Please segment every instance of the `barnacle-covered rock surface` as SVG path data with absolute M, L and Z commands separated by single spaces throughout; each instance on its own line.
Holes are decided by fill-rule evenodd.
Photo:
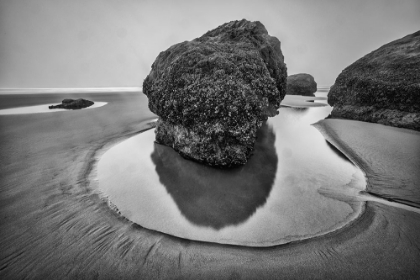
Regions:
M 309 74 L 304 73 L 300 73 L 300 74 L 291 75 L 287 77 L 287 89 L 286 94 L 291 95 L 313 96 L 315 96 L 314 94 L 317 90 L 317 84 L 315 81 L 313 76 Z
M 228 166 L 245 164 L 252 154 L 257 131 L 265 120 L 276 115 L 281 101 L 285 96 L 287 72 L 280 46 L 280 42 L 277 38 L 270 36 L 264 26 L 259 21 L 253 22 L 242 20 L 224 24 L 196 39 L 179 43 L 160 53 L 153 64 L 151 71 L 143 82 L 143 91 L 148 97 L 150 110 L 159 116 L 155 132 L 157 142 L 172 147 L 184 157 L 215 166 Z
M 337 118 L 343 118 L 376 123 L 409 129 L 420 130 L 420 30 L 400 39 L 391 42 L 364 56 L 343 70 L 328 93 L 328 102 L 333 108 L 331 116 Z

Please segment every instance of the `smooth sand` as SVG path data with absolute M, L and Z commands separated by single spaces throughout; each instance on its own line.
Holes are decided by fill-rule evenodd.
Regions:
M 120 217 L 101 200 L 97 192 L 97 182 L 88 179 L 94 177 L 95 161 L 110 145 L 135 134 L 147 126 L 138 119 L 154 117 L 147 109 L 143 95 L 126 94 L 122 99 L 102 98 L 109 105 L 93 110 L 82 110 L 70 120 L 63 114 L 45 114 L 0 116 L 0 169 L 1 173 L 0 206 L 0 279 L 155 279 L 159 278 L 180 279 L 230 279 L 317 278 L 414 279 L 420 274 L 420 218 L 419 214 L 373 202 L 367 202 L 364 214 L 355 222 L 340 230 L 318 238 L 269 248 L 250 248 L 189 241 L 147 230 Z M 328 131 L 341 137 L 340 143 L 348 143 L 350 137 L 334 127 L 328 127 Z M 369 160 L 379 153 L 378 145 L 372 145 L 368 157 L 360 158 L 368 166 Z M 364 138 L 353 146 L 354 150 L 362 149 L 376 139 Z M 408 168 L 415 157 L 407 157 L 406 161 L 400 161 Z M 407 179 L 405 174 L 403 178 L 393 178 L 402 181 Z M 369 181 L 372 189 L 375 181 Z M 384 169 L 382 174 L 388 174 L 388 170 Z
M 358 121 L 333 119 L 326 119 L 314 125 L 319 129 L 330 142 L 338 147 L 367 174 L 368 181 L 367 192 L 376 196 L 420 208 L 420 132 L 412 130 Z

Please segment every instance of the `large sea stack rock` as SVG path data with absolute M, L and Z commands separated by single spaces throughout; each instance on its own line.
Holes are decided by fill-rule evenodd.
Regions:
M 89 107 L 93 105 L 95 103 L 94 102 L 89 100 L 83 99 L 79 98 L 81 99 L 72 100 L 74 99 L 66 99 L 62 100 L 62 104 L 54 105 L 49 106 L 49 109 L 80 109 Z
M 291 75 L 287 77 L 287 90 L 286 95 L 290 95 L 316 96 L 314 94 L 317 90 L 317 84 L 314 79 L 314 77 L 309 74 L 304 73 L 300 73 L 300 74 Z
M 332 117 L 358 120 L 411 129 L 420 130 L 420 31 L 387 44 L 361 58 L 345 69 L 337 78 L 328 95 L 328 103 L 334 107 L 331 114 Z
M 156 129 L 156 142 L 172 147 L 184 157 L 215 166 L 228 166 L 245 164 L 253 151 L 257 131 L 268 117 L 275 116 L 285 94 L 287 73 L 278 39 L 269 35 L 262 23 L 243 20 L 224 24 L 196 39 L 179 43 L 160 53 L 153 64 L 151 72 L 143 82 L 143 91 L 148 97 L 150 110 L 159 116 Z

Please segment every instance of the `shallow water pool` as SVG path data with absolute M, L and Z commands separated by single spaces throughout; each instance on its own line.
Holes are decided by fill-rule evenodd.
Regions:
M 363 202 L 354 200 L 344 194 L 358 192 L 364 189 L 366 184 L 363 173 L 340 153 L 327 143 L 319 131 L 311 125 L 329 114 L 331 107 L 301 109 L 281 108 L 278 116 L 269 119 L 259 132 L 254 154 L 246 165 L 227 170 L 208 167 L 181 157 L 173 149 L 154 142 L 154 130 L 149 130 L 128 139 L 116 145 L 104 153 L 98 163 L 98 177 L 100 190 L 107 198 L 114 209 L 130 220 L 146 228 L 187 239 L 244 246 L 268 246 L 277 245 L 321 235 L 339 228 L 353 220 L 360 214 L 363 208 Z M 336 193 L 343 193 L 342 197 Z

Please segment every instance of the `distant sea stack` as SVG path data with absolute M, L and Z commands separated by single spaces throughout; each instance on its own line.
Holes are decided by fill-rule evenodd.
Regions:
M 285 94 L 290 95 L 316 96 L 314 94 L 317 90 L 317 84 L 314 79 L 314 77 L 309 74 L 304 73 L 300 73 L 300 74 L 291 75 L 287 77 L 287 90 Z
M 64 99 L 62 102 L 62 104 L 54 105 L 49 106 L 49 109 L 80 109 L 89 107 L 93 105 L 95 103 L 93 102 L 88 100 L 82 99 L 72 100 L 74 99 Z
M 331 116 L 337 118 L 344 118 L 376 123 L 409 129 L 420 130 L 420 31 L 387 44 L 361 58 L 343 70 L 337 78 L 328 95 L 328 102 L 333 108 Z
M 183 156 L 213 166 L 226 167 L 245 164 L 253 152 L 257 131 L 268 117 L 275 116 L 286 93 L 286 84 L 287 72 L 280 46 L 280 41 L 275 37 L 270 36 L 262 23 L 242 20 L 226 23 L 191 41 L 187 41 L 174 45 L 159 54 L 143 84 L 143 91 L 148 97 L 150 110 L 159 116 L 156 129 L 156 141 L 173 148 Z

